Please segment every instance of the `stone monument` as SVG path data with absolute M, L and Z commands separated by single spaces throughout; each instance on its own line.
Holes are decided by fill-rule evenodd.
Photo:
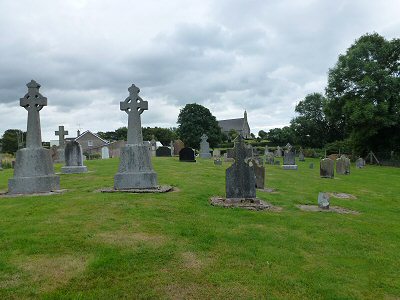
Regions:
M 282 157 L 282 150 L 280 146 L 277 146 L 277 148 L 275 152 L 276 152 L 275 156 L 278 157 Z
M 160 146 L 162 147 L 158 147 L 156 151 L 156 156 L 159 157 L 171 157 L 171 149 L 169 147 L 165 146 Z
M 60 163 L 65 162 L 65 156 L 64 158 L 65 150 L 65 136 L 68 135 L 68 131 L 66 131 L 64 130 L 64 126 L 59 126 L 59 130 L 57 131 L 55 131 L 55 135 L 59 137 L 59 144 L 57 150 L 58 154 L 58 158 L 54 161 Z
M 42 96 L 39 92 L 40 84 L 32 80 L 27 84 L 28 92 L 24 97 L 20 99 L 20 106 L 24 107 L 28 112 L 26 143 L 26 147 L 17 151 L 16 156 L 16 161 L 14 169 L 14 177 L 8 181 L 8 194 L 28 194 L 55 191 L 60 189 L 60 178 L 54 174 L 54 170 L 50 150 L 42 148 L 40 117 L 39 111 L 45 106 L 47 106 L 47 98 Z
M 180 140 L 178 139 L 173 142 L 174 150 L 174 155 L 179 155 L 179 152 L 185 147 L 184 143 Z
M 287 148 L 288 148 L 284 153 L 283 164 L 282 168 L 285 170 L 296 170 L 298 169 L 298 165 L 297 167 L 295 159 L 295 154 L 292 150 L 291 146 L 288 142 Z
M 65 164 L 66 165 L 61 168 L 61 172 L 66 174 L 79 173 L 83 173 L 87 172 L 87 167 L 83 165 L 83 157 L 81 145 L 76 141 L 71 141 L 66 144 L 65 149 Z
M 101 149 L 102 160 L 103 159 L 109 159 L 110 157 L 109 152 L 109 148 L 107 146 L 103 146 Z
M 214 149 L 212 153 L 212 156 L 217 158 L 221 157 L 221 151 L 218 149 Z
M 265 167 L 256 160 L 258 159 L 251 159 L 250 161 L 250 165 L 253 166 L 255 177 L 255 187 L 258 189 L 264 189 L 265 185 Z
M 226 198 L 256 198 L 256 193 L 254 168 L 250 166 L 245 162 L 247 155 L 246 147 L 245 147 L 243 138 L 240 134 L 235 140 L 234 155 L 235 162 L 228 168 L 226 170 Z
M 192 148 L 188 147 L 183 147 L 179 153 L 179 161 L 184 162 L 196 162 L 195 157 L 195 152 Z
M 323 178 L 334 178 L 334 161 L 329 158 L 325 158 L 320 161 L 320 177 Z
M 364 168 L 365 166 L 365 160 L 363 158 L 359 157 L 356 161 L 356 167 L 359 168 Z
M 128 114 L 128 123 L 127 144 L 121 148 L 120 162 L 118 172 L 114 178 L 114 189 L 118 190 L 137 189 L 157 189 L 157 176 L 152 167 L 150 154 L 147 147 L 143 142 L 141 122 L 141 115 L 143 111 L 148 110 L 148 102 L 143 100 L 138 94 L 141 90 L 133 84 L 128 90 L 130 95 L 122 102 L 120 102 L 120 109 Z
M 342 175 L 346 175 L 350 174 L 350 161 L 345 155 L 341 155 L 341 157 L 336 160 L 336 173 Z
M 170 142 L 170 155 L 171 157 L 174 156 L 174 145 L 172 139 Z
M 151 156 L 155 157 L 156 156 L 157 144 L 154 138 L 150 141 Z
M 299 157 L 299 161 L 305 162 L 303 161 L 305 161 L 305 157 L 303 152 L 304 151 L 300 150 Z
M 208 136 L 205 134 L 204 133 L 201 137 L 200 147 L 200 151 L 199 156 L 201 158 L 207 158 L 205 159 L 211 158 L 210 148 L 209 147 L 209 143 L 207 142 Z
M 322 209 L 329 209 L 330 204 L 329 199 L 329 194 L 327 193 L 320 192 L 318 195 L 318 207 Z

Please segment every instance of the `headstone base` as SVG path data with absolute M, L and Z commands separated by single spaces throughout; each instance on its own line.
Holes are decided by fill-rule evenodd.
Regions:
M 88 171 L 86 166 L 65 166 L 61 168 L 61 173 L 66 174 L 83 173 L 89 172 Z
M 298 170 L 298 165 L 282 165 L 282 169 L 285 170 Z
M 268 203 L 260 199 L 256 198 L 228 198 L 216 197 L 212 197 L 210 200 L 210 204 L 214 206 L 218 206 L 227 208 L 230 207 L 241 208 L 250 210 L 254 210 L 258 211 L 263 210 L 273 210 L 278 211 L 282 210 L 278 207 L 275 207 Z
M 65 161 L 65 149 L 63 148 L 58 148 L 57 151 L 57 159 L 53 162 L 56 163 L 64 163 Z
M 112 188 L 104 189 L 99 190 L 103 193 L 164 193 L 169 192 L 174 190 L 175 189 L 171 186 L 158 186 L 154 188 L 145 188 L 117 189 L 110 189 Z
M 121 148 L 121 153 L 118 173 L 114 176 L 114 188 L 118 190 L 138 188 L 140 189 L 153 188 L 157 187 L 157 174 L 153 171 L 151 163 L 150 154 L 146 145 L 128 145 Z
M 211 153 L 200 153 L 199 156 L 200 158 L 207 159 L 211 158 Z
M 20 177 L 9 179 L 8 184 L 8 194 L 28 194 L 41 193 L 55 191 L 60 190 L 60 180 L 59 176 L 53 175 L 49 175 L 47 176 L 24 177 Z

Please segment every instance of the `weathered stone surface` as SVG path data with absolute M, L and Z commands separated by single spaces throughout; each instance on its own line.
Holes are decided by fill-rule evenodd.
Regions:
M 159 157 L 171 157 L 171 149 L 169 147 L 165 146 L 160 146 L 162 147 L 158 147 L 156 151 L 156 156 Z
M 109 149 L 109 148 L 105 146 L 101 148 L 102 155 L 102 159 L 108 159 L 110 158 Z
M 299 156 L 299 161 L 305 162 L 303 161 L 305 161 L 305 157 L 302 151 L 300 151 Z
M 262 200 L 255 198 L 248 199 L 236 198 L 226 198 L 214 197 L 210 199 L 210 204 L 214 206 L 218 206 L 227 208 L 232 207 L 241 208 L 250 210 L 254 210 L 258 211 L 263 210 L 268 210 L 279 211 L 283 210 L 279 207 L 275 207 L 268 203 Z
M 213 152 L 213 157 L 220 157 L 221 155 L 221 153 L 219 149 L 214 149 Z
M 283 165 L 296 165 L 295 158 L 295 154 L 294 152 L 290 150 L 287 150 L 284 152 Z
M 341 157 L 336 160 L 336 173 L 342 175 L 346 175 L 350 174 L 350 160 L 343 155 Z
M 61 169 L 62 174 L 63 173 L 69 174 L 74 173 L 83 173 L 87 172 L 87 167 L 83 165 L 83 157 L 81 145 L 76 141 L 69 141 L 65 146 L 65 167 L 64 165 Z
M 318 195 L 318 206 L 323 209 L 329 209 L 330 202 L 329 201 L 329 193 L 325 193 L 321 192 Z
M 360 159 L 359 157 L 356 161 L 356 167 L 359 168 L 363 168 L 365 167 L 365 163 L 366 164 L 364 159 L 360 157 Z
M 200 158 L 204 158 L 206 159 L 211 158 L 210 148 L 209 147 L 209 143 L 207 142 L 208 136 L 205 134 L 204 133 L 201 137 L 200 147 L 200 151 L 199 156 Z
M 245 161 L 247 154 L 243 139 L 240 134 L 235 140 L 234 157 L 235 161 L 226 171 L 226 198 L 255 198 L 256 196 L 255 179 L 254 168 L 248 165 Z
M 65 136 L 68 135 L 68 131 L 64 130 L 64 126 L 59 126 L 59 130 L 57 131 L 55 131 L 55 135 L 58 136 L 59 136 L 59 144 L 57 148 L 58 155 L 56 160 L 53 160 L 58 163 L 64 163 L 65 161 L 65 155 L 64 157 L 65 151 Z
M 320 161 L 320 177 L 325 178 L 334 178 L 334 161 L 329 158 L 325 158 Z
M 255 185 L 257 189 L 264 189 L 265 183 L 265 167 L 260 164 L 259 163 L 256 159 L 254 159 L 254 158 L 250 160 L 250 166 L 254 166 L 253 167 L 255 175 Z
M 179 153 L 185 146 L 183 142 L 179 139 L 174 141 L 174 155 L 179 155 Z
M 234 149 L 227 149 L 226 156 L 227 154 L 227 158 L 234 158 Z
M 20 106 L 24 107 L 28 112 L 27 132 L 26 141 L 26 147 L 17 151 L 16 157 L 16 161 L 14 169 L 14 177 L 8 181 L 9 194 L 30 194 L 54 191 L 60 189 L 59 180 L 59 176 L 54 175 L 54 170 L 51 155 L 49 150 L 42 148 L 41 132 L 40 125 L 40 117 L 39 112 L 43 107 L 47 105 L 47 98 L 43 97 L 39 92 L 40 85 L 33 80 L 27 84 L 28 92 L 24 97 L 20 99 Z
M 285 170 L 298 170 L 298 165 L 282 165 L 282 169 Z
M 268 164 L 273 165 L 274 163 L 274 154 L 272 152 L 268 152 L 266 155 L 266 164 Z
M 278 157 L 282 157 L 282 150 L 280 146 L 278 146 L 275 152 L 275 156 Z
M 184 162 L 196 162 L 195 157 L 195 152 L 192 148 L 188 147 L 184 147 L 179 153 L 179 161 Z
M 155 157 L 156 155 L 157 145 L 155 140 L 153 138 L 150 142 L 151 156 Z
M 143 111 L 148 109 L 148 102 L 143 100 L 139 95 L 140 89 L 133 84 L 128 90 L 130 95 L 124 101 L 120 103 L 120 109 L 124 111 L 128 114 L 128 125 L 127 144 L 121 148 L 119 169 L 114 178 L 114 189 L 118 190 L 135 189 L 153 189 L 157 188 L 157 175 L 154 171 L 152 166 L 150 153 L 147 146 L 143 143 L 141 120 L 140 116 L 143 112 Z

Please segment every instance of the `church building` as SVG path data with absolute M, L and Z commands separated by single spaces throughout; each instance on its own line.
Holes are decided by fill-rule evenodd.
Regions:
M 247 119 L 247 113 L 245 110 L 244 115 L 244 117 L 235 119 L 219 120 L 218 123 L 223 133 L 228 134 L 232 129 L 243 136 L 246 139 L 251 138 L 250 132 L 250 128 Z

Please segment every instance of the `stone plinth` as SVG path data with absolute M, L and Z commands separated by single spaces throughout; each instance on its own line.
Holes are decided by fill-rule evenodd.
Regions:
M 8 180 L 8 194 L 27 194 L 40 193 L 59 190 L 60 188 L 60 178 L 54 174 L 54 170 L 50 152 L 49 150 L 42 148 L 25 148 L 17 151 L 16 156 L 16 161 L 14 169 L 14 177 Z
M 129 144 L 121 148 L 121 153 L 118 173 L 114 176 L 114 188 L 118 190 L 123 189 L 148 188 L 157 188 L 157 176 L 152 167 L 150 154 L 146 145 L 129 145 Z
M 211 158 L 210 148 L 209 147 L 209 143 L 207 142 L 208 136 L 205 134 L 204 133 L 201 137 L 200 147 L 199 156 L 201 158 L 207 159 Z

